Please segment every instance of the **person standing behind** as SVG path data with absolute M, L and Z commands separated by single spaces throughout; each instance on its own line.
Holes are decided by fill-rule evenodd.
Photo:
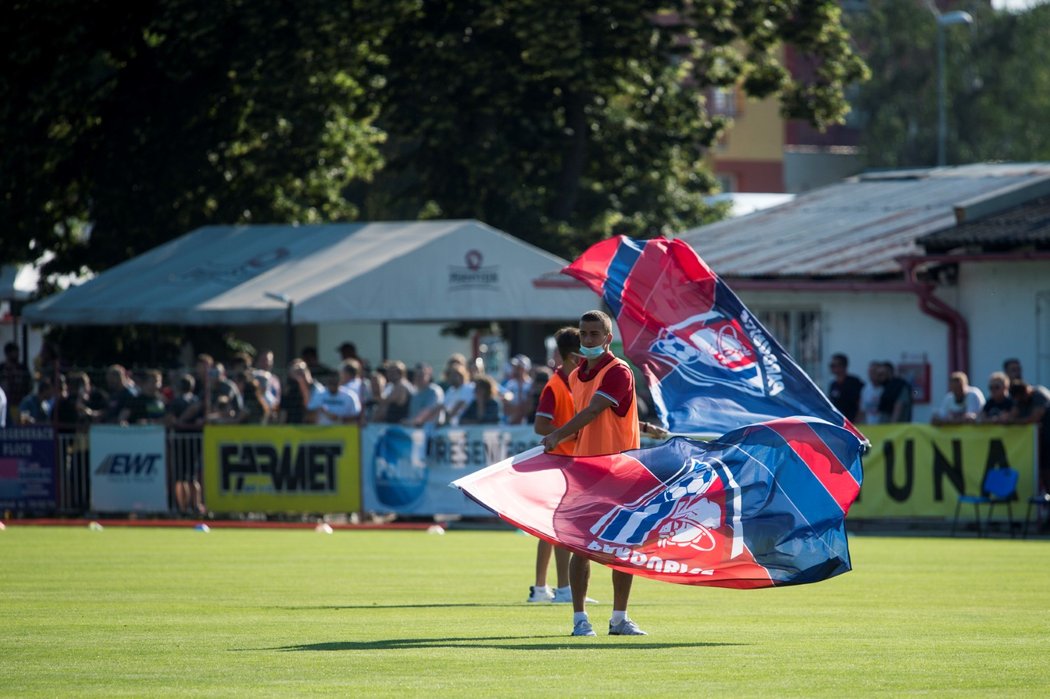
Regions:
M 274 415 L 279 411 L 281 395 L 281 381 L 273 374 L 274 358 L 273 350 L 265 349 L 258 354 L 252 373 L 262 389 L 264 399 L 269 408 L 269 414 Z
M 166 407 L 160 397 L 161 373 L 153 369 L 137 372 L 136 379 L 138 390 L 137 394 L 130 399 L 119 415 L 118 420 L 121 424 L 163 424 L 166 416 Z
M 891 362 L 886 361 L 880 364 L 880 379 L 882 386 L 882 391 L 878 405 L 879 423 L 884 424 L 906 422 L 910 422 L 912 413 L 912 389 L 910 384 L 902 378 L 894 375 L 894 368 Z
M 1023 381 L 1022 366 L 1020 360 L 1016 358 L 1008 358 L 1003 361 L 1003 371 L 1007 376 L 1010 382 L 1019 381 Z
M 639 425 L 633 373 L 625 362 L 614 356 L 608 349 L 613 339 L 611 318 L 603 312 L 595 310 L 582 314 L 579 324 L 581 346 L 579 352 L 585 361 L 568 376 L 576 414 L 567 422 L 542 438 L 543 448 L 549 452 L 570 436 L 576 435 L 575 456 L 592 456 L 614 454 L 640 447 L 640 436 L 643 431 L 657 438 L 667 437 L 666 431 L 647 424 Z M 585 608 L 590 572 L 590 560 L 574 553 L 570 561 L 570 582 L 572 591 L 574 615 L 572 636 L 595 636 Z M 647 635 L 626 615 L 633 578 L 629 573 L 612 570 L 614 603 L 609 626 L 609 635 Z
M 460 415 L 459 424 L 463 425 L 470 424 L 496 424 L 500 422 L 500 403 L 497 399 L 498 385 L 494 379 L 486 375 L 478 375 L 473 382 L 474 390 L 474 397 Z
M 465 363 L 450 361 L 446 367 L 445 375 L 447 383 L 444 400 L 445 422 L 450 425 L 458 425 L 460 417 L 473 399 L 474 391 L 474 385 L 469 380 L 469 376 Z
M 4 347 L 4 361 L 0 366 L 0 387 L 6 395 L 7 407 L 7 424 L 12 426 L 18 424 L 17 409 L 21 402 L 32 390 L 32 377 L 30 371 L 19 359 L 19 346 L 13 342 L 7 342 Z
M 1004 372 L 993 372 L 990 376 L 988 385 L 989 395 L 978 417 L 978 422 L 985 423 L 1001 423 L 1005 421 L 1013 407 L 1013 402 L 1007 391 L 1010 380 Z
M 244 408 L 234 421 L 241 424 L 269 424 L 272 411 L 266 399 L 263 387 L 250 370 L 234 374 L 234 382 L 242 398 Z
M 414 368 L 412 380 L 415 388 L 415 392 L 410 399 L 408 416 L 404 422 L 409 425 L 430 430 L 437 426 L 443 409 L 444 393 L 443 389 L 433 381 L 433 369 L 429 364 L 419 363 Z
M 302 347 L 300 356 L 310 370 L 312 376 L 317 380 L 326 384 L 327 377 L 332 374 L 338 374 L 335 370 L 320 362 L 317 350 L 314 346 Z
M 569 326 L 559 329 L 555 334 L 555 360 L 558 364 L 554 373 L 543 387 L 535 414 L 534 429 L 537 434 L 547 436 L 558 427 L 567 423 L 575 414 L 572 392 L 569 383 L 569 376 L 579 363 L 580 336 L 578 328 Z M 541 602 L 571 603 L 572 599 L 568 570 L 571 552 L 541 539 L 537 543 L 535 574 L 535 584 L 531 586 L 527 603 Z M 571 435 L 552 449 L 551 453 L 572 456 L 575 448 L 575 435 Z M 557 587 L 553 592 L 547 585 L 547 574 L 552 550 L 554 554 L 557 579 Z
M 532 367 L 531 361 L 526 355 L 518 354 L 513 357 L 510 362 L 510 376 L 500 387 L 503 410 L 507 424 L 520 424 L 525 421 L 526 415 L 529 405 L 529 395 L 532 384 L 530 373 Z
M 934 414 L 931 420 L 932 424 L 937 425 L 969 423 L 975 422 L 985 403 L 984 395 L 978 388 L 970 385 L 966 373 L 959 371 L 950 373 L 949 384 L 949 391 L 944 397 L 939 408 Z
M 196 409 L 190 410 L 201 401 L 194 391 L 196 383 L 193 374 L 185 373 L 179 377 L 175 387 L 175 395 L 167 407 L 166 425 L 174 430 L 190 431 L 203 427 L 203 411 Z
M 415 392 L 415 388 L 407 379 L 407 368 L 404 363 L 399 360 L 392 360 L 384 364 L 383 368 L 387 381 L 381 393 L 373 418 L 374 422 L 400 423 L 409 416 L 409 401 Z
M 52 410 L 54 403 L 54 393 L 52 389 L 52 382 L 50 378 L 41 378 L 37 383 L 36 391 L 24 397 L 18 406 L 20 425 L 45 424 L 51 421 Z
M 189 373 L 183 373 L 177 381 L 175 395 L 167 407 L 166 425 L 175 432 L 190 433 L 198 432 L 204 426 L 204 412 L 201 408 L 202 400 L 195 392 L 195 377 Z M 188 450 L 187 460 L 174 466 L 172 476 L 174 483 L 175 504 L 178 512 L 186 514 L 201 514 L 207 512 L 203 502 L 203 492 L 201 484 L 202 466 L 199 450 Z
M 342 389 L 355 394 L 362 407 L 362 418 L 369 402 L 370 394 L 370 385 L 362 378 L 362 365 L 357 359 L 349 358 L 342 362 L 340 366 L 340 381 Z
M 282 394 L 281 410 L 282 422 L 286 424 L 302 424 L 306 422 L 306 408 L 315 393 L 325 390 L 323 386 L 314 379 L 306 363 L 301 358 L 296 358 L 289 363 L 288 378 Z
M 859 420 L 869 424 L 877 424 L 879 420 L 878 404 L 881 398 L 882 388 L 881 378 L 882 374 L 880 361 L 870 361 L 868 369 L 868 381 L 864 386 L 861 392 Z
M 1046 387 L 1030 385 L 1023 381 L 1012 381 L 1009 388 L 1009 393 L 1014 405 L 1006 421 L 1013 424 L 1035 424 L 1037 431 L 1038 453 L 1041 486 L 1042 492 L 1050 492 L 1050 391 Z
M 106 370 L 106 386 L 108 395 L 105 409 L 102 416 L 102 422 L 109 423 L 115 423 L 119 421 L 120 416 L 137 392 L 134 384 L 128 376 L 125 368 L 119 364 L 113 364 Z
M 828 396 L 833 405 L 851 422 L 855 422 L 860 412 L 862 391 L 865 385 L 857 376 L 847 373 L 849 361 L 847 355 L 840 353 L 834 353 L 831 358 L 829 366 L 834 378 L 829 388 Z
M 361 411 L 361 405 L 356 394 L 341 387 L 339 374 L 333 373 L 326 376 L 324 381 L 325 389 L 314 393 L 307 407 L 309 421 L 319 425 L 330 425 L 347 424 L 356 421 Z

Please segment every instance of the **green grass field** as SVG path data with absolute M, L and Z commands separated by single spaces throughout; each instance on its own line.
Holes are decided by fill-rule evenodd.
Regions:
M 636 580 L 631 614 L 650 636 L 570 638 L 571 610 L 565 606 L 524 604 L 533 564 L 534 540 L 509 531 L 450 531 L 443 537 L 419 531 L 338 531 L 331 536 L 302 530 L 105 529 L 10 526 L 0 534 L 0 694 L 6 697 L 341 696 L 619 696 L 816 697 L 929 695 L 951 697 L 1045 696 L 1050 678 L 1050 541 L 851 537 L 854 572 L 813 586 L 737 592 Z M 590 610 L 596 629 L 603 635 L 612 590 L 606 569 L 594 567 L 591 595 L 604 602 Z

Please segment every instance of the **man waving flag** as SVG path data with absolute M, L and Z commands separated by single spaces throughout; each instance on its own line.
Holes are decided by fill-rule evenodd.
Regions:
M 721 279 L 682 241 L 660 239 L 641 241 L 620 237 L 597 243 L 563 271 L 597 291 L 614 314 L 627 356 L 644 373 L 660 418 L 675 434 L 723 434 L 707 443 L 678 436 L 658 447 L 600 456 L 578 454 L 573 458 L 528 451 L 452 484 L 517 527 L 620 571 L 677 583 L 747 588 L 815 582 L 851 569 L 843 518 L 859 493 L 862 476 L 860 460 L 865 441 Z

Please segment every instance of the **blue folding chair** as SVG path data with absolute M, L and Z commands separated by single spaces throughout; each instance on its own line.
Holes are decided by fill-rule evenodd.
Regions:
M 1008 509 L 1008 518 L 1010 535 L 1014 538 L 1014 528 L 1011 503 L 1016 497 L 1016 490 L 1019 478 L 1019 472 L 1012 468 L 1003 467 L 988 470 L 983 481 L 980 495 L 959 495 L 952 528 L 952 537 L 955 533 L 961 506 L 965 503 L 974 504 L 975 520 L 978 536 L 982 536 L 982 531 L 979 514 L 979 505 L 988 505 L 988 510 L 986 526 L 990 525 L 992 512 L 996 505 L 1005 503 Z

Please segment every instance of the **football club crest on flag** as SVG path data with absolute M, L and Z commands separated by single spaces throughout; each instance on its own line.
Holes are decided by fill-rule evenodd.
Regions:
M 457 480 L 452 484 L 517 528 L 615 569 L 667 582 L 735 588 L 755 588 L 817 582 L 851 569 L 844 522 L 845 513 L 858 494 L 861 480 L 860 443 L 850 431 L 818 419 L 791 418 L 775 420 L 734 430 L 714 441 L 704 442 L 677 437 L 657 447 L 604 456 L 571 458 L 544 453 L 539 447 Z
M 580 280 L 601 296 L 615 316 L 626 355 L 644 373 L 658 414 L 670 431 L 678 433 L 720 434 L 744 425 L 782 417 L 813 416 L 844 427 L 864 439 L 731 290 L 684 241 L 659 238 L 642 242 L 622 236 L 596 243 L 562 272 Z

